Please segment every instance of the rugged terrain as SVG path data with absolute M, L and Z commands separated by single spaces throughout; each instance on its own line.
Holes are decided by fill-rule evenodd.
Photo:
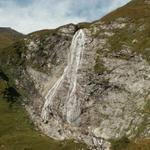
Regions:
M 123 148 L 128 145 L 132 148 L 129 141 L 137 141 L 144 140 L 149 146 L 150 130 L 150 58 L 150 0 L 133 0 L 125 6 L 109 14 L 100 20 L 90 23 L 82 23 L 77 25 L 71 24 L 63 26 L 54 30 L 45 30 L 32 33 L 28 35 L 24 38 L 7 47 L 3 48 L 0 52 L 1 57 L 0 62 L 1 69 L 7 76 L 22 97 L 24 106 L 30 115 L 36 126 L 47 135 L 55 139 L 63 140 L 66 139 L 73 139 L 84 142 L 90 147 L 102 150 L 109 149 L 112 142 L 112 149 L 122 149 L 121 144 L 123 144 Z
M 24 149 L 33 150 L 42 149 L 47 150 L 52 149 L 63 150 L 87 149 L 87 147 L 85 144 L 74 142 L 73 140 L 57 141 L 44 135 L 39 131 L 36 130 L 38 130 L 33 124 L 33 120 L 29 119 L 29 115 L 27 113 L 24 108 L 22 100 L 21 92 L 18 93 L 17 89 L 13 82 L 13 78 L 10 73 L 11 78 L 6 75 L 5 72 L 7 72 L 7 68 L 3 71 L 0 66 L 0 150 L 26 150 Z M 10 43 L 6 40 L 6 41 L 2 39 L 8 39 L 13 43 L 17 41 L 15 40 L 22 38 L 22 36 L 18 38 L 18 33 L 14 29 L 13 31 L 13 35 L 11 29 L 7 30 L 7 28 L 1 28 L 2 30 L 0 36 L 2 37 L 0 40 L 1 46 L 6 47 L 10 47 L 6 50 L 12 48 Z M 18 42 L 14 45 L 19 46 Z M 0 55 L 2 60 L 3 56 L 4 55 Z M 1 48 L 0 51 L 1 53 L 3 48 Z

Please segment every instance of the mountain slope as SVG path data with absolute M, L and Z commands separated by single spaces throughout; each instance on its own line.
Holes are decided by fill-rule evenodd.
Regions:
M 1 57 L 0 64 L 2 69 L 7 75 L 16 87 L 23 98 L 26 108 L 35 124 L 47 135 L 56 139 L 75 139 L 84 142 L 92 147 L 96 146 L 99 149 L 109 149 L 112 142 L 112 149 L 117 150 L 138 148 L 142 147 L 146 150 L 149 145 L 149 140 L 144 140 L 150 138 L 150 107 L 149 103 L 150 97 L 150 65 L 150 61 L 149 57 L 150 53 L 150 5 L 148 0 L 133 0 L 125 6 L 109 14 L 103 18 L 92 23 L 84 23 L 76 25 L 70 24 L 54 30 L 46 30 L 30 34 L 25 38 L 1 51 Z M 138 141 L 142 138 L 143 144 L 137 145 L 134 141 Z
M 83 144 L 77 144 L 70 140 L 71 141 L 62 141 L 62 142 L 54 140 L 43 135 L 38 131 L 35 130 L 32 122 L 29 118 L 24 109 L 20 105 L 19 100 L 20 98 L 15 99 L 17 98 L 14 96 L 14 90 L 9 84 L 6 80 L 2 80 L 1 77 L 1 73 L 0 76 L 0 150 L 18 150 L 30 149 L 35 150 L 40 149 L 47 150 L 52 149 L 63 150 L 74 150 L 77 148 L 82 148 L 86 149 L 86 146 Z M 8 94 L 8 89 L 10 93 L 9 97 L 6 93 Z
M 36 131 L 38 130 L 33 124 L 32 120 L 29 120 L 29 116 L 28 115 L 25 111 L 23 102 L 20 94 L 25 95 L 23 94 L 25 93 L 20 90 L 18 94 L 18 92 L 15 84 L 14 83 L 13 73 L 10 71 L 17 72 L 18 70 L 22 71 L 23 66 L 17 70 L 17 66 L 18 67 L 23 64 L 19 63 L 23 61 L 20 58 L 20 53 L 25 49 L 23 40 L 17 36 L 17 39 L 13 40 L 14 43 L 9 45 L 7 41 L 4 49 L 4 47 L 3 47 L 0 52 L 0 59 L 2 62 L 0 68 L 0 150 L 16 150 L 20 149 L 21 150 L 30 149 L 34 150 L 41 149 L 47 150 L 52 149 L 63 150 L 69 150 L 82 149 L 86 150 L 87 146 L 84 144 L 75 143 L 75 142 L 71 140 L 59 141 L 54 140 L 46 136 L 42 135 L 40 131 Z M 5 62 L 11 58 L 15 61 L 15 62 L 9 66 L 9 60 L 7 65 L 7 68 Z M 16 33 L 14 33 L 14 36 L 16 36 Z M 18 85 L 19 89 L 21 85 Z M 16 40 L 20 40 L 18 41 L 16 43 Z M 5 74 L 7 72 L 8 76 Z M 9 68 L 12 67 L 12 70 Z M 28 83 L 28 78 L 27 81 Z
M 18 39 L 21 39 L 19 38 L 24 37 L 24 35 L 10 28 L 0 27 L 0 48 L 3 48 L 11 44 Z

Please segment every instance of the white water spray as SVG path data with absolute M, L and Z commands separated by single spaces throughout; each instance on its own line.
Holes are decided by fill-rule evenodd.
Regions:
M 66 66 L 62 75 L 56 82 L 49 91 L 45 98 L 46 99 L 43 107 L 42 110 L 41 116 L 44 121 L 47 121 L 49 118 L 49 114 L 53 105 L 53 101 L 54 101 L 56 95 L 59 94 L 58 91 L 59 89 L 64 87 L 64 81 L 67 81 L 68 85 L 69 83 L 69 88 L 66 94 L 66 101 L 67 103 L 65 108 L 66 110 L 66 120 L 71 123 L 74 120 L 80 115 L 80 102 L 79 102 L 76 94 L 77 90 L 77 83 L 78 75 L 78 71 L 81 65 L 85 42 L 85 35 L 83 30 L 78 30 L 80 31 L 77 31 L 73 38 L 70 49 L 67 66 Z

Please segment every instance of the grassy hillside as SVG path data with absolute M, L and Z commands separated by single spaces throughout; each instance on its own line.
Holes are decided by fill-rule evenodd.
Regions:
M 10 28 L 0 27 L 0 49 L 1 49 L 8 46 L 9 45 L 10 45 L 15 41 L 23 37 L 24 35 Z
M 111 150 L 149 150 L 150 148 L 150 140 L 148 139 L 142 139 L 140 138 L 135 141 L 130 141 L 128 138 L 124 137 L 123 138 L 116 140 L 111 140 L 112 145 L 111 146 Z
M 146 0 L 131 0 L 131 2 L 130 2 L 124 6 L 110 13 L 102 18 L 101 21 L 105 21 L 103 22 L 108 23 L 116 19 L 116 18 L 123 17 L 129 17 L 129 18 L 134 20 L 143 19 L 146 21 L 148 16 L 149 19 L 149 10 L 150 12 L 149 7 L 150 7 L 149 4 L 146 3 Z
M 34 127 L 31 121 L 28 117 L 25 110 L 21 107 L 20 102 L 20 96 L 15 89 L 10 84 L 6 75 L 1 71 L 0 72 L 0 150 L 76 150 L 80 148 L 86 149 L 86 146 L 82 144 L 78 144 L 73 142 L 74 141 L 62 141 L 64 142 L 55 141 L 43 135 L 39 132 L 35 131 Z

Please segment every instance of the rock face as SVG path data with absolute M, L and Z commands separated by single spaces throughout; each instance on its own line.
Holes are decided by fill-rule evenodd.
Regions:
M 100 150 L 106 150 L 110 148 L 109 139 L 118 138 L 125 136 L 129 138 L 150 137 L 150 119 L 149 115 L 150 111 L 150 65 L 149 56 L 150 52 L 149 35 L 150 31 L 149 20 L 144 20 L 145 13 L 149 19 L 149 6 L 148 1 L 135 0 L 98 21 L 89 24 L 67 25 L 54 30 L 39 32 L 27 36 L 24 40 L 24 51 L 19 52 L 20 59 L 23 60 L 17 67 L 16 72 L 10 69 L 16 78 L 18 88 L 23 87 L 24 91 L 28 91 L 28 101 L 25 101 L 27 110 L 37 126 L 47 135 L 56 139 L 75 139 L 84 142 L 92 147 L 96 146 Z M 6 64 L 13 69 L 14 59 L 9 57 Z M 133 11 L 137 10 L 137 14 Z M 140 10 L 140 16 L 138 13 Z M 1 64 L 5 62 L 4 60 Z
M 43 119 L 48 121 L 49 119 L 49 114 L 53 115 L 53 113 L 58 113 L 58 110 L 53 108 L 54 106 L 55 108 L 55 103 L 60 103 L 61 100 L 63 104 L 62 103 L 63 108 L 59 108 L 59 110 L 63 110 L 59 113 L 64 114 L 60 117 L 63 118 L 68 121 L 67 122 L 71 123 L 75 121 L 79 116 L 81 112 L 80 107 L 80 100 L 77 100 L 77 90 L 80 90 L 79 87 L 77 89 L 78 70 L 79 70 L 82 63 L 82 56 L 84 49 L 84 40 L 85 42 L 84 31 L 82 30 L 80 30 L 74 35 L 70 49 L 69 55 L 68 57 L 68 61 L 63 73 L 59 79 L 56 82 L 50 89 L 48 93 L 45 98 L 46 100 L 43 107 L 41 116 L 42 116 Z M 58 102 L 56 102 L 57 97 L 59 98 Z

